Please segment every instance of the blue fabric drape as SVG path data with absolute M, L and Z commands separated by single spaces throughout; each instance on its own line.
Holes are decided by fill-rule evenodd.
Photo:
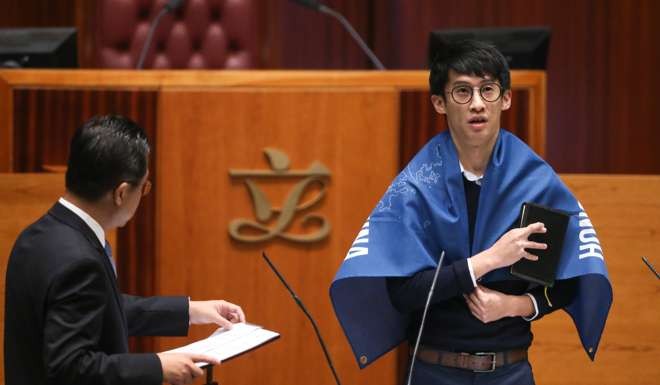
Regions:
M 457 153 L 449 132 L 445 131 L 428 142 L 391 184 L 365 223 L 339 269 L 330 288 L 330 295 L 338 319 L 344 330 L 360 367 L 366 366 L 404 340 L 408 318 L 396 310 L 390 302 L 386 286 L 386 278 L 409 276 L 420 270 L 435 267 L 442 249 L 446 252 L 445 263 L 450 264 L 491 247 L 501 236 L 515 225 L 523 202 L 532 202 L 572 213 L 570 219 L 558 270 L 557 280 L 579 277 L 576 299 L 565 309 L 572 317 L 587 355 L 594 359 L 612 300 L 612 290 L 599 241 L 586 212 L 550 166 L 514 135 L 501 129 L 482 182 L 473 245 L 469 245 L 468 222 L 463 183 Z M 483 279 L 489 281 L 517 279 L 505 268 L 488 273 Z

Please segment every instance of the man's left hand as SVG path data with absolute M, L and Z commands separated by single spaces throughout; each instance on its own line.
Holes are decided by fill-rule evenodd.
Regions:
M 241 307 L 232 303 L 222 300 L 212 300 L 208 301 L 189 301 L 189 319 L 191 324 L 210 324 L 214 323 L 226 329 L 231 329 L 233 323 L 245 322 L 245 316 Z
M 530 315 L 533 311 L 533 305 L 527 295 L 519 296 L 509 295 L 478 285 L 471 294 L 464 296 L 471 313 L 478 319 L 485 323 L 496 321 L 505 317 L 526 316 Z

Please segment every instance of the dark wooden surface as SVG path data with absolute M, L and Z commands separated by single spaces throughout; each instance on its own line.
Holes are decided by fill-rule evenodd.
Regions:
M 2 13 L 0 13 L 0 27 L 45 27 L 70 26 L 75 24 L 75 17 L 74 6 L 77 0 L 62 0 L 58 1 L 28 0 L 23 1 L 9 0 L 2 0 Z
M 264 64 L 265 68 L 316 69 L 369 69 L 373 68 L 360 49 L 336 19 L 296 4 L 288 0 L 261 0 L 263 6 L 266 35 L 263 41 L 265 51 Z M 375 21 L 372 15 L 376 1 L 370 0 L 333 0 L 321 2 L 343 14 L 361 36 L 370 44 L 373 29 L 371 24 Z

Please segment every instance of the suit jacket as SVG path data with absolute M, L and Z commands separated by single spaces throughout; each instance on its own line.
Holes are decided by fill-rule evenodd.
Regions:
M 120 294 L 112 266 L 99 240 L 83 220 L 58 202 L 41 218 L 21 233 L 16 242 L 9 258 L 6 275 L 4 349 L 5 356 L 5 379 L 7 385 L 54 384 L 162 384 L 162 367 L 156 354 L 128 354 L 128 335 L 186 335 L 188 330 L 188 301 L 186 297 L 156 297 L 142 298 Z

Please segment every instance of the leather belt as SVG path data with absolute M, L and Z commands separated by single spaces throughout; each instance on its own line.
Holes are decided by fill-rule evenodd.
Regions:
M 443 366 L 470 370 L 476 372 L 491 372 L 500 367 L 527 359 L 527 349 L 517 349 L 500 352 L 487 352 L 469 353 L 453 352 L 438 350 L 422 346 L 420 346 L 417 354 L 417 358 L 422 361 L 429 364 L 438 364 Z

